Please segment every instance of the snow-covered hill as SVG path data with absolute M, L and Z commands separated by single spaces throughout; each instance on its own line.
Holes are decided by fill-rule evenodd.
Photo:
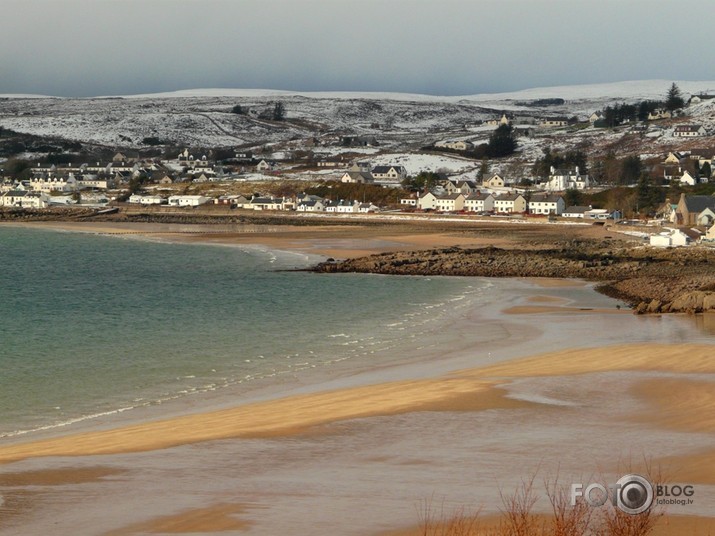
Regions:
M 80 99 L 14 95 L 0 96 L 0 126 L 19 132 L 78 141 L 115 148 L 143 146 L 146 138 L 155 138 L 163 142 L 192 147 L 263 147 L 268 145 L 336 147 L 343 135 L 374 135 L 382 149 L 415 149 L 445 138 L 467 139 L 476 142 L 484 141 L 489 133 L 477 127 L 479 122 L 498 117 L 505 111 L 538 118 L 553 115 L 585 117 L 609 104 L 647 99 L 663 99 L 672 82 L 665 79 L 614 83 L 530 89 L 508 93 L 442 97 L 437 96 L 388 93 L 324 92 L 309 93 L 272 90 L 232 89 L 200 89 L 158 94 Z M 556 132 L 546 132 L 540 142 L 525 141 L 521 146 L 537 155 L 544 144 L 593 143 L 596 139 L 611 143 L 619 138 L 611 133 L 586 129 L 567 142 Z M 693 119 L 715 128 L 713 101 L 705 101 L 686 110 Z M 686 98 L 692 93 L 715 92 L 715 81 L 676 81 Z M 259 118 L 259 113 L 270 110 L 277 100 L 284 105 L 287 121 L 276 122 Z M 564 105 L 539 106 L 532 101 L 548 98 L 564 98 Z M 237 103 L 251 112 L 245 116 L 230 112 Z

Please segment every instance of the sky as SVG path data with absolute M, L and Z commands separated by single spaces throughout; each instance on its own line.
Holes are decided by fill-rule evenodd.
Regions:
M 370 91 L 415 93 L 449 96 L 512 91 L 529 88 L 649 79 L 712 80 L 715 50 L 711 43 L 712 0 L 0 0 L 0 94 L 37 94 L 74 97 L 138 94 L 200 88 L 273 89 L 300 91 Z

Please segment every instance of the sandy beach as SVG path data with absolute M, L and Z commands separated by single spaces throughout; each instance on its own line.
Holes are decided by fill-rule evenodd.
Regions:
M 78 526 L 94 526 L 93 535 L 202 533 L 251 534 L 416 534 L 416 505 L 431 498 L 448 508 L 481 507 L 488 522 L 501 507 L 499 489 L 514 490 L 522 480 L 536 474 L 539 481 L 558 473 L 560 482 L 586 481 L 596 475 L 611 479 L 624 470 L 644 470 L 644 459 L 659 467 L 670 481 L 697 485 L 693 506 L 671 506 L 655 534 L 707 534 L 713 531 L 712 506 L 715 502 L 715 450 L 711 447 L 715 424 L 715 364 L 709 337 L 689 318 L 637 318 L 592 291 L 583 281 L 538 279 L 514 281 L 515 297 L 482 314 L 497 318 L 504 342 L 488 350 L 467 345 L 441 359 L 439 348 L 425 362 L 399 364 L 371 373 L 359 373 L 276 389 L 270 395 L 219 409 L 202 408 L 200 402 L 189 412 L 162 418 L 159 413 L 135 423 L 105 421 L 97 429 L 67 430 L 39 439 L 17 439 L 0 443 L 0 534 L 75 534 Z M 404 248 L 465 244 L 465 238 L 453 232 L 420 235 L 403 231 L 383 235 L 379 229 L 334 227 L 259 229 L 255 232 L 133 224 L 36 223 L 31 226 L 103 234 L 139 233 L 143 238 L 241 245 L 251 244 L 339 258 Z M 453 338 L 467 331 L 474 317 L 452 326 Z M 469 236 L 466 243 L 484 245 L 490 240 Z M 541 500 L 536 507 L 543 513 L 549 506 Z

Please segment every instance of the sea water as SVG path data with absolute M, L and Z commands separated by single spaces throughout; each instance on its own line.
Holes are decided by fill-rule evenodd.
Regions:
M 252 248 L 153 242 L 126 238 L 0 226 L 0 437 L 19 436 L 196 394 L 249 384 L 252 380 L 269 378 L 352 360 L 378 364 L 404 353 L 405 343 L 434 328 L 453 309 L 464 306 L 490 283 L 475 279 L 372 276 L 357 274 L 324 275 L 288 270 L 307 266 L 316 260 L 303 255 Z

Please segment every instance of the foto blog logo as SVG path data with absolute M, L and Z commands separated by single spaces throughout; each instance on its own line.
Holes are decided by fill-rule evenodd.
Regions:
M 585 487 L 580 483 L 572 483 L 571 488 L 571 505 L 575 506 L 579 496 L 591 507 L 601 507 L 610 499 L 612 505 L 618 508 L 625 513 L 635 515 L 645 512 L 651 508 L 654 503 L 661 504 L 693 504 L 690 498 L 694 493 L 693 485 L 675 486 L 658 485 L 654 487 L 649 480 L 639 474 L 628 474 L 623 476 L 615 483 L 607 487 L 599 483 L 592 483 Z

